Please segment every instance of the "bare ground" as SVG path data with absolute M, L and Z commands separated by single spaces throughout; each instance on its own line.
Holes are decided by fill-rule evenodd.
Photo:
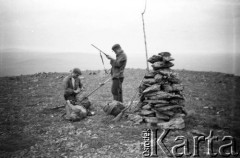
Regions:
M 48 110 L 54 107 L 64 105 L 62 86 L 62 78 L 68 74 L 62 73 L 47 73 L 45 74 L 39 74 L 0 78 L 0 86 L 1 90 L 0 95 L 0 157 L 111 157 L 142 157 L 142 141 L 141 133 L 144 128 L 149 128 L 144 125 L 135 125 L 125 117 L 118 123 L 112 123 L 113 117 L 105 114 L 102 109 L 105 104 L 112 99 L 110 90 L 111 84 L 110 82 L 90 97 L 90 99 L 97 114 L 87 118 L 79 122 L 67 122 L 60 116 L 64 113 L 64 109 L 54 110 Z M 202 132 L 208 135 L 210 130 L 213 130 L 215 136 L 219 136 L 219 141 L 215 143 L 214 150 L 217 151 L 222 142 L 221 140 L 224 135 L 233 135 L 237 140 L 237 145 L 239 150 L 240 139 L 239 135 L 240 129 L 239 125 L 240 121 L 239 114 L 240 109 L 239 105 L 240 101 L 240 78 L 232 75 L 213 72 L 198 72 L 182 70 L 177 70 L 182 81 L 185 86 L 184 94 L 186 99 L 186 109 L 189 114 L 185 119 L 186 127 L 184 130 L 172 130 L 165 140 L 166 144 L 169 148 L 174 145 L 174 137 L 182 135 L 191 141 L 194 131 Z M 129 101 L 144 74 L 144 70 L 138 69 L 127 69 L 125 75 L 124 86 L 124 101 Z M 101 75 L 88 75 L 89 72 L 84 72 L 84 78 L 83 83 L 87 89 L 86 93 L 90 92 L 101 82 L 108 78 Z M 206 143 L 200 144 L 200 157 L 206 157 Z M 159 157 L 167 157 L 159 148 L 158 153 Z M 190 151 L 194 150 L 190 144 Z

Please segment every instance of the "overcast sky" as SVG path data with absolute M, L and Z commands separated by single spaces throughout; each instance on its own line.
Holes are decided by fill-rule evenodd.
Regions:
M 120 43 L 128 54 L 137 54 L 145 58 L 144 51 L 143 34 L 141 16 L 145 2 L 144 0 L 0 0 L 0 50 L 13 48 L 38 51 L 59 52 L 81 52 L 94 53 L 96 50 L 90 46 L 91 43 L 95 44 L 107 52 L 109 52 L 112 45 L 116 43 Z M 240 51 L 239 45 L 235 44 L 240 42 L 240 24 L 240 9 L 239 0 L 148 0 L 145 16 L 146 29 L 148 49 L 150 55 L 155 54 L 161 51 L 169 51 L 179 55 L 189 54 L 193 55 L 198 53 L 205 54 L 233 54 Z

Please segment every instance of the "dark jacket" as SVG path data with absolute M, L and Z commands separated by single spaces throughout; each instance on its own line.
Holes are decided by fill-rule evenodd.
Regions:
M 126 66 L 127 61 L 127 57 L 125 53 L 123 52 L 121 53 L 117 55 L 116 54 L 116 58 L 115 60 L 111 60 L 110 63 L 112 66 L 111 70 L 111 74 L 113 79 L 116 78 L 124 78 L 124 70 Z
M 70 96 L 71 98 L 76 96 L 76 93 L 73 91 L 76 90 L 78 88 L 82 88 L 82 84 L 80 79 L 78 78 L 75 79 L 75 85 L 73 88 L 72 81 L 72 77 L 70 76 L 68 76 L 64 78 L 63 82 L 64 92 L 64 96 L 67 101 Z

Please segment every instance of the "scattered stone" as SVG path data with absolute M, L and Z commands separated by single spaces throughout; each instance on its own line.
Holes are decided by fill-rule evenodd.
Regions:
M 33 82 L 38 82 L 38 79 L 34 79 Z
M 194 129 L 190 132 L 194 135 L 202 136 L 206 136 L 206 134 L 198 130 Z
M 128 114 L 129 121 L 130 120 L 134 122 L 134 124 L 141 124 L 139 123 L 143 122 L 143 117 L 139 115 L 135 114 Z
M 89 75 L 96 75 L 98 73 L 94 72 L 89 72 Z
M 177 117 L 179 118 L 173 118 L 167 122 L 157 123 L 157 126 L 162 129 L 181 129 L 185 128 L 185 125 L 184 121 L 182 117 Z

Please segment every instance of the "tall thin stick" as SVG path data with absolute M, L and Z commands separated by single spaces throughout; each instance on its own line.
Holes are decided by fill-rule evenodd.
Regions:
M 145 27 L 144 19 L 144 15 L 146 8 L 147 0 L 145 0 L 145 7 L 143 12 L 142 13 L 142 19 L 143 27 L 144 39 L 145 47 L 146 59 L 147 71 L 149 71 L 149 67 L 148 63 L 147 59 L 148 60 L 147 44 L 146 38 Z

